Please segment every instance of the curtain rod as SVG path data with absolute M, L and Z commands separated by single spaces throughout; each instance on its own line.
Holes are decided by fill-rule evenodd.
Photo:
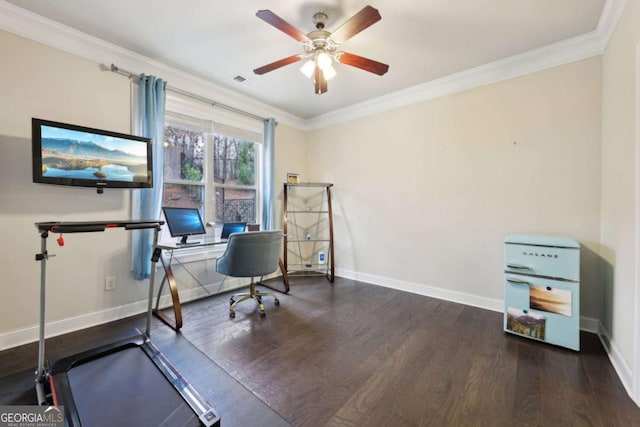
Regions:
M 167 84 L 167 90 L 196 100 L 205 103 L 210 104 L 214 107 L 217 107 L 232 112 L 260 121 L 267 120 L 264 118 L 259 116 L 236 108 L 201 96 L 190 92 L 175 88 Z M 131 78 L 139 78 L 139 75 L 132 72 L 120 69 L 119 67 L 112 63 L 110 67 L 110 71 Z

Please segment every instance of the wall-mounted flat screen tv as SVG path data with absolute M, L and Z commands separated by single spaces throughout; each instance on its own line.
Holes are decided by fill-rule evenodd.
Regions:
M 33 118 L 32 125 L 33 182 L 40 183 L 88 187 L 105 188 L 151 188 L 153 184 L 152 144 L 150 139 L 142 137 L 69 124 Z

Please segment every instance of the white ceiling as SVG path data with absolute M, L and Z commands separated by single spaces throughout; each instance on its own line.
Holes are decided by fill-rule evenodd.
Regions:
M 7 0 L 13 4 L 116 45 L 231 89 L 304 119 L 309 119 L 453 74 L 595 31 L 606 0 L 368 0 L 336 0 L 314 1 L 286 0 L 261 1 L 183 0 Z M 301 61 L 260 76 L 253 74 L 252 69 L 303 51 L 298 42 L 254 16 L 259 9 L 269 9 L 305 34 L 313 30 L 312 15 L 319 10 L 330 15 L 326 30 L 332 31 L 367 4 L 379 9 L 382 20 L 358 34 L 341 46 L 342 50 L 389 64 L 389 73 L 379 76 L 342 64 L 336 64 L 337 76 L 328 82 L 328 93 L 315 96 L 312 83 L 300 71 Z M 238 74 L 248 78 L 251 84 L 247 87 L 232 80 Z

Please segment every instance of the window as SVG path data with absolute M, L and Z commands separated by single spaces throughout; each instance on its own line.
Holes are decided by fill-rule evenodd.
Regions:
M 202 208 L 205 195 L 205 135 L 204 131 L 172 119 L 168 114 L 165 120 L 164 167 L 163 206 L 180 207 Z
M 210 121 L 168 112 L 165 120 L 163 206 L 199 208 L 205 222 L 236 222 L 259 223 L 260 194 L 258 190 L 259 180 L 261 148 L 261 135 L 254 132 L 238 129 Z
M 252 142 L 214 133 L 214 156 L 215 216 L 216 220 L 222 222 L 247 222 L 256 223 L 256 144 Z

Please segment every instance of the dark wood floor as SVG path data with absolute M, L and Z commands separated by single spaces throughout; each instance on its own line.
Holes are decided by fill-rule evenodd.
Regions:
M 252 405 L 265 404 L 294 426 L 556 426 L 640 426 L 640 409 L 627 396 L 596 335 L 583 333 L 580 353 L 502 333 L 502 314 L 338 278 L 332 285 L 323 279 L 295 279 L 289 295 L 279 295 L 281 306 L 265 298 L 267 318 L 259 318 L 251 302 L 240 304 L 235 320 L 228 319 L 228 294 L 208 298 L 183 305 L 184 325 L 182 335 L 259 399 L 238 401 L 235 411 L 251 411 Z M 33 350 L 26 347 L 0 353 L 0 374 L 33 366 L 31 360 L 21 363 L 20 359 Z M 96 328 L 89 334 L 78 333 L 55 339 L 51 346 L 58 349 L 71 345 L 77 347 L 90 337 L 96 339 Z M 167 334 L 168 327 L 155 323 L 155 333 Z M 198 376 L 198 361 L 193 361 L 192 375 Z M 116 329 L 141 319 L 114 324 Z

